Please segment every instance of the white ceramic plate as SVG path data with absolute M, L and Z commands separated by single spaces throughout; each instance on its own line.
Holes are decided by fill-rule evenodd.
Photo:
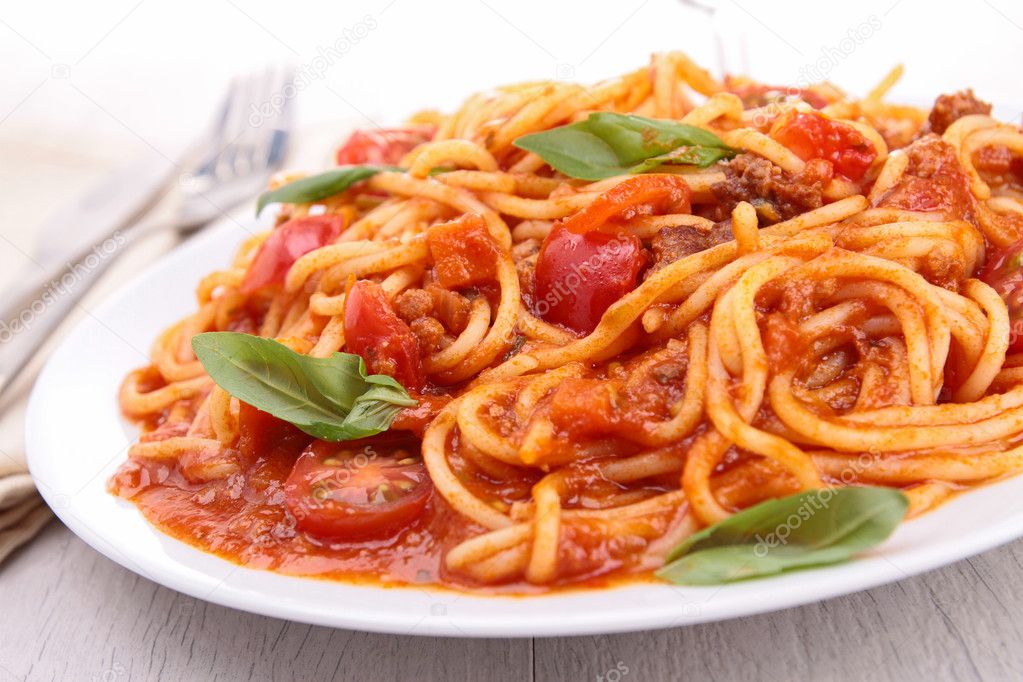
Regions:
M 105 492 L 106 481 L 122 461 L 137 433 L 120 416 L 115 395 L 124 373 L 147 362 L 147 351 L 159 330 L 193 310 L 195 285 L 205 273 L 225 265 L 243 238 L 260 227 L 228 220 L 180 247 L 102 304 L 72 332 L 49 361 L 32 394 L 26 426 L 29 467 L 44 497 L 69 528 L 100 552 L 142 576 L 198 598 L 260 614 L 323 625 L 391 633 L 485 637 L 496 636 L 574 635 L 658 628 L 731 618 L 813 602 L 890 582 L 967 557 L 1023 535 L 1023 476 L 962 495 L 921 519 L 904 524 L 878 551 L 847 564 L 719 587 L 695 588 L 648 584 L 536 597 L 485 597 L 419 588 L 377 588 L 281 575 L 243 568 L 167 537 L 151 527 L 132 505 Z

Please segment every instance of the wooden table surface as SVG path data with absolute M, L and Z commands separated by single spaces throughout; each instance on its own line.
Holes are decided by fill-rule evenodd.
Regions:
M 165 679 L 508 680 L 602 680 L 610 682 L 669 679 L 731 679 L 1004 680 L 1023 678 L 1023 541 L 935 571 L 890 585 L 808 606 L 743 619 L 661 631 L 594 637 L 479 640 L 378 635 L 292 623 L 209 604 L 159 586 L 104 558 L 55 521 L 37 539 L 0 568 L 0 680 L 100 680 L 104 682 Z

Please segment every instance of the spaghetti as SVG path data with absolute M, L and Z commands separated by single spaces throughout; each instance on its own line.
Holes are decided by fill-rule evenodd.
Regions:
M 420 113 L 402 130 L 359 133 L 338 153 L 339 164 L 395 164 L 339 193 L 312 202 L 283 204 L 275 230 L 245 242 L 231 265 L 199 283 L 197 311 L 158 336 L 150 365 L 127 376 L 119 396 L 124 413 L 145 426 L 111 488 L 134 501 L 152 522 L 175 537 L 249 565 L 300 574 L 519 591 L 648 573 L 661 566 L 669 549 L 693 532 L 761 501 L 810 489 L 866 483 L 903 489 L 913 514 L 925 513 L 952 493 L 1023 469 L 1023 355 L 1014 355 L 1012 327 L 1019 310 L 1013 279 L 996 278 L 1023 232 L 1023 132 L 997 120 L 970 94 L 941 98 L 932 112 L 888 104 L 883 98 L 894 77 L 859 101 L 826 84 L 787 91 L 732 77 L 721 83 L 680 53 L 655 55 L 650 66 L 592 86 L 533 82 L 476 94 L 452 115 Z M 189 345 L 198 333 L 229 330 L 273 338 L 299 353 L 324 359 L 341 350 L 364 356 L 371 371 L 396 377 L 418 403 L 402 410 L 385 434 L 348 442 L 323 443 L 245 404 L 211 381 Z M 614 112 L 685 124 L 715 134 L 735 155 L 704 166 L 677 164 L 590 181 L 572 179 L 515 144 L 521 137 L 586 120 L 593 112 Z M 334 502 L 373 507 L 340 532 L 320 515 Z

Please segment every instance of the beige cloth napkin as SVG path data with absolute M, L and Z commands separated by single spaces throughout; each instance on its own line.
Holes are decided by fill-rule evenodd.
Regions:
M 20 398 L 0 415 L 0 562 L 4 561 L 14 550 L 36 535 L 49 520 L 53 518 L 52 513 L 39 496 L 28 473 L 24 455 L 23 426 L 27 395 Z

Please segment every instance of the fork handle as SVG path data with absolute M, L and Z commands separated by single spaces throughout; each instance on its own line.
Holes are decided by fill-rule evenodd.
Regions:
M 48 264 L 27 282 L 16 286 L 15 296 L 0 308 L 0 398 L 4 398 L 8 390 L 33 358 L 38 356 L 46 341 L 121 254 L 140 238 L 157 230 L 166 223 L 147 217 L 127 228 L 113 233 L 101 243 L 84 247 L 65 262 Z

